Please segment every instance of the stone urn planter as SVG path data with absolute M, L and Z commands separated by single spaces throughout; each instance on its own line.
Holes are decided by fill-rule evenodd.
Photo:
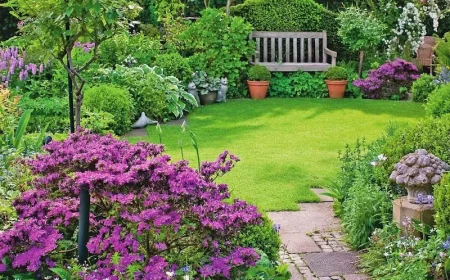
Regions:
M 393 171 L 390 176 L 391 181 L 406 188 L 408 193 L 407 199 L 410 203 L 417 204 L 421 203 L 420 197 L 432 194 L 432 185 L 439 183 L 444 172 L 450 170 L 450 166 L 437 157 L 423 149 L 419 149 L 412 153 L 405 155 L 395 166 Z
M 200 94 L 200 104 L 203 105 L 207 105 L 215 103 L 217 98 L 217 91 L 211 91 L 205 94 Z

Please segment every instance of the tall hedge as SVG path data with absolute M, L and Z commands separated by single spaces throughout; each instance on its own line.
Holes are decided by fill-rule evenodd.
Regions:
M 337 14 L 328 10 L 313 0 L 246 0 L 243 4 L 237 5 L 231 8 L 231 14 L 243 17 L 252 24 L 255 31 L 291 31 L 296 32 L 303 31 L 318 32 L 326 30 L 328 37 L 328 48 L 337 51 L 339 59 L 349 55 L 348 52 L 342 44 L 337 34 L 338 28 Z

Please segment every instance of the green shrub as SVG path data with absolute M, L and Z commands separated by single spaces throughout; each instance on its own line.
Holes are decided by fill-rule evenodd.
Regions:
M 446 114 L 450 113 L 450 84 L 447 84 L 435 90 L 433 93 L 429 95 L 427 104 L 425 106 L 427 115 L 434 117 L 439 117 L 445 114 Z
M 251 81 L 270 81 L 271 77 L 271 74 L 269 70 L 264 66 L 260 65 L 254 65 L 249 69 L 248 78 Z
M 324 77 L 323 73 L 317 73 L 313 74 L 306 72 L 299 71 L 294 73 L 286 74 L 279 72 L 274 74 L 270 82 L 270 86 L 269 95 L 272 97 L 303 97 L 320 98 L 328 96 L 328 91 L 326 85 L 324 81 Z
M 436 53 L 437 61 L 442 65 L 446 66 L 450 66 L 450 32 L 447 32 L 442 39 L 438 38 L 437 40 Z
M 158 66 L 162 68 L 166 76 L 173 76 L 177 78 L 181 81 L 188 82 L 192 79 L 193 72 L 189 64 L 187 59 L 183 57 L 178 53 L 167 53 L 169 54 L 164 54 L 157 56 L 154 65 Z
M 344 68 L 336 66 L 334 66 L 328 69 L 328 70 L 325 74 L 325 79 L 330 80 L 347 80 L 348 76 L 347 72 Z
M 22 110 L 33 110 L 33 112 L 26 130 L 31 132 L 35 132 L 47 126 L 47 131 L 52 132 L 67 132 L 69 127 L 68 102 L 68 97 L 49 97 L 31 98 L 28 96 L 24 96 L 20 99 L 19 106 Z
M 420 78 L 413 82 L 413 84 L 411 90 L 413 101 L 418 102 L 426 102 L 428 97 L 437 87 L 437 86 L 434 82 L 434 77 L 427 74 L 422 74 Z
M 273 262 L 278 261 L 279 257 L 279 253 L 281 242 L 280 238 L 277 232 L 274 230 L 272 221 L 268 217 L 264 217 L 262 225 L 254 225 L 248 226 L 244 229 L 241 232 L 232 242 L 234 246 L 235 245 L 243 247 L 249 247 L 258 249 L 264 252 L 268 256 L 269 260 Z
M 436 227 L 444 231 L 448 236 L 450 233 L 450 178 L 449 174 L 445 174 L 441 180 L 440 184 L 434 186 L 434 208 L 436 212 L 435 217 Z
M 392 203 L 389 197 L 389 193 L 379 186 L 375 184 L 370 184 L 366 179 L 364 175 L 356 178 L 348 193 L 348 199 L 343 202 L 343 213 L 342 220 L 343 226 L 347 235 L 346 238 L 352 247 L 359 249 L 363 248 L 368 245 L 370 237 L 375 229 L 383 227 L 384 224 L 392 219 L 391 213 Z
M 312 0 L 247 0 L 242 4 L 231 7 L 231 14 L 245 18 L 252 25 L 254 30 L 261 31 L 311 31 L 320 32 L 326 29 L 328 38 L 328 47 L 333 50 L 337 51 L 340 57 L 347 56 L 346 52 L 337 34 L 339 25 L 336 14 L 326 9 L 321 5 Z
M 97 110 L 109 113 L 114 116 L 114 124 L 112 128 L 117 135 L 122 135 L 131 129 L 131 120 L 133 117 L 133 100 L 128 90 L 110 85 L 103 84 L 99 86 L 93 87 L 85 91 L 83 103 L 86 109 L 93 111 Z
M 122 65 L 127 65 L 152 64 L 160 51 L 160 44 L 159 39 L 153 39 L 144 35 L 142 32 L 134 35 L 124 34 L 117 35 L 110 39 L 103 42 L 99 49 L 99 55 L 98 62 L 103 65 L 113 67 L 117 64 Z
M 202 12 L 201 18 L 193 24 L 183 33 L 181 38 L 185 41 L 188 53 L 193 54 L 189 61 L 192 62 L 191 68 L 195 71 L 205 71 L 210 77 L 227 77 L 229 84 L 229 97 L 244 96 L 237 90 L 244 84 L 242 79 L 245 75 L 248 66 L 248 62 L 255 51 L 255 43 L 247 39 L 252 31 L 251 25 L 239 17 L 226 16 L 226 14 L 218 10 L 207 9 Z
M 82 117 L 81 122 L 81 127 L 88 129 L 93 133 L 105 135 L 106 134 L 113 133 L 115 132 L 110 129 L 115 125 L 114 116 L 107 112 L 99 111 L 97 110 L 93 111 L 85 110 Z
M 158 39 L 160 38 L 160 35 L 159 30 L 155 25 L 151 24 L 141 24 L 140 27 L 140 32 L 144 34 L 146 37 Z
M 185 111 L 189 112 L 197 105 L 193 96 L 186 92 L 178 79 L 170 76 L 164 76 L 161 69 L 157 67 L 150 67 L 144 64 L 138 67 L 130 67 L 118 66 L 114 69 L 99 69 L 100 76 L 98 77 L 99 83 L 110 83 L 128 89 L 132 96 L 136 105 L 136 109 L 133 113 L 134 117 L 138 118 L 143 111 L 149 118 L 165 121 L 176 118 L 182 117 Z

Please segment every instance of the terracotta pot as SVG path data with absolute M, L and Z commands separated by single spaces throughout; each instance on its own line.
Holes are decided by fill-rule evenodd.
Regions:
M 328 88 L 329 93 L 329 97 L 332 98 L 336 99 L 337 98 L 343 98 L 348 81 L 344 80 L 335 81 L 331 80 L 325 80 L 326 83 Z
M 254 99 L 263 99 L 266 97 L 270 82 L 268 81 L 249 81 L 248 79 L 247 83 L 249 88 L 251 98 Z
M 200 104 L 203 105 L 207 105 L 215 103 L 215 102 L 217 98 L 217 93 L 215 90 L 214 92 L 210 92 L 206 94 L 201 94 L 199 95 L 200 99 Z

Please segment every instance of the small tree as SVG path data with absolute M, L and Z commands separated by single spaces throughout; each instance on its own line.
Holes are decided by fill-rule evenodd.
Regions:
M 380 44 L 383 38 L 385 30 L 388 28 L 385 25 L 367 11 L 359 9 L 355 7 L 351 7 L 339 13 L 338 19 L 340 23 L 338 34 L 342 39 L 343 43 L 347 45 L 351 50 L 360 52 L 359 75 L 361 77 L 364 54 L 365 51 L 373 50 L 375 48 Z
M 31 46 L 34 42 L 43 49 L 46 54 L 59 61 L 69 74 L 76 98 L 75 113 L 76 126 L 80 126 L 80 115 L 83 96 L 82 92 L 86 81 L 81 74 L 97 59 L 99 45 L 116 34 L 127 31 L 130 20 L 138 15 L 140 9 L 138 5 L 126 0 L 8 0 L 3 6 L 10 8 L 12 14 L 22 21 L 21 34 Z M 75 47 L 80 44 L 80 41 L 88 43 L 88 47 L 93 49 L 91 57 L 82 65 L 75 65 L 73 59 L 73 52 Z

